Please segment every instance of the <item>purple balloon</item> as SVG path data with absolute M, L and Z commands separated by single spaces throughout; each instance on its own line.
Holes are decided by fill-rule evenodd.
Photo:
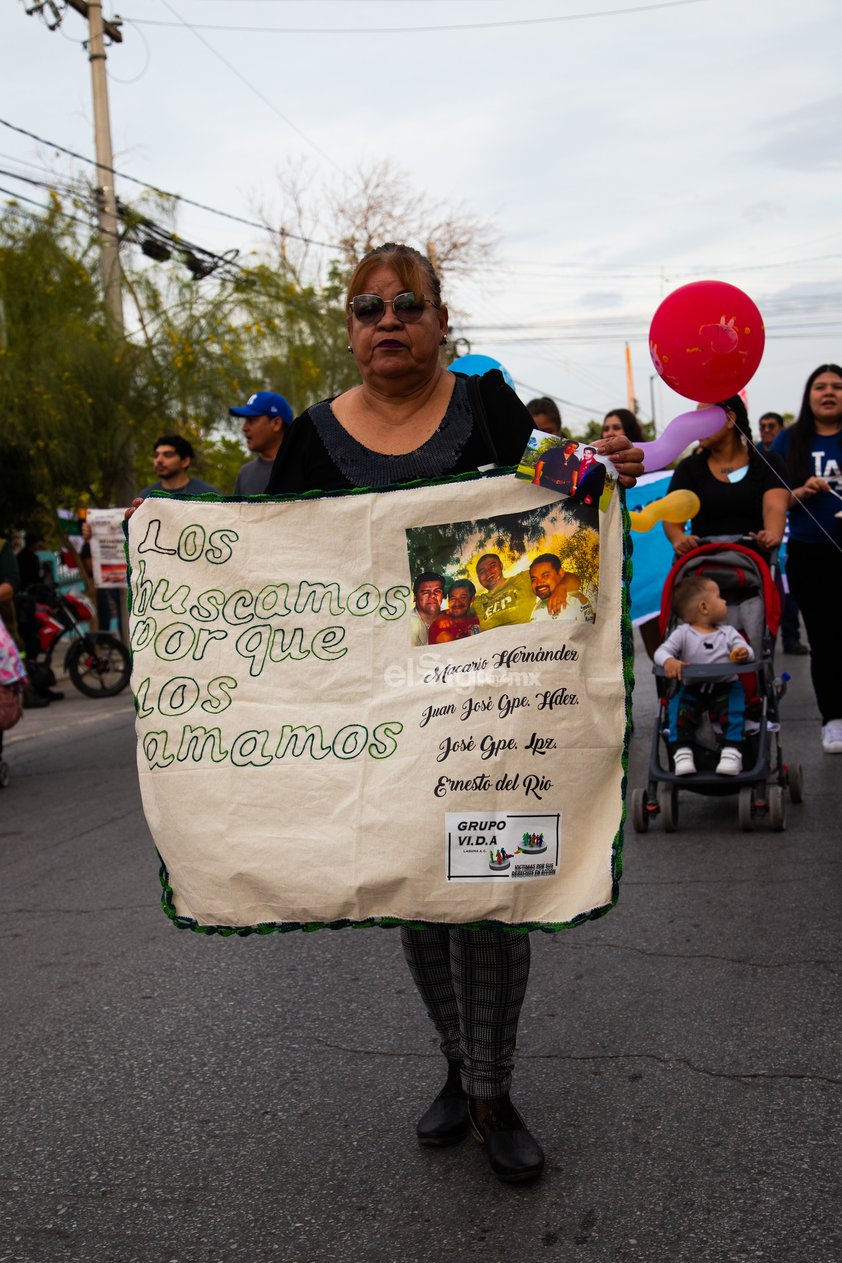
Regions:
M 702 409 L 682 413 L 669 422 L 662 434 L 655 441 L 638 443 L 636 447 L 644 453 L 643 467 L 646 473 L 664 468 L 679 456 L 691 443 L 713 435 L 725 425 L 727 419 L 725 411 L 719 406 L 713 405 Z

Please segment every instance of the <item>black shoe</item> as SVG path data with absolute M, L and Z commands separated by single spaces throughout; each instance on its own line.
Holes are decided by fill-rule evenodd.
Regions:
M 40 695 L 32 689 L 25 689 L 22 702 L 23 709 L 42 708 L 50 704 L 49 697 Z
M 416 1130 L 418 1141 L 422 1146 L 443 1147 L 457 1143 L 465 1138 L 469 1132 L 468 1099 L 461 1084 L 461 1062 L 448 1062 L 448 1076 L 444 1087 L 418 1122 Z
M 64 699 L 64 693 L 53 689 L 47 689 L 44 694 L 49 701 L 56 701 Z
M 798 641 L 790 644 L 784 644 L 783 649 L 784 654 L 799 656 L 805 656 L 809 654 L 809 649 L 802 642 Z
M 503 1182 L 521 1182 L 537 1178 L 542 1172 L 545 1160 L 543 1150 L 529 1132 L 524 1121 L 508 1096 L 489 1100 L 470 1098 L 468 1108 L 471 1128 L 476 1139 L 484 1145 L 493 1173 Z

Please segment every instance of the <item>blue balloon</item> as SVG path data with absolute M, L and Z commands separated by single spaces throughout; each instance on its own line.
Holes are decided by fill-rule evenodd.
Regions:
M 468 354 L 453 361 L 448 367 L 451 371 L 471 376 L 476 375 L 482 375 L 494 369 L 500 370 L 507 384 L 514 390 L 514 382 L 506 368 L 497 360 L 489 356 L 477 354 Z

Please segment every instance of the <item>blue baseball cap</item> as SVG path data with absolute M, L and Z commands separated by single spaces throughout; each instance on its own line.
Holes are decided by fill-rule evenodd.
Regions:
M 283 424 L 290 424 L 293 419 L 293 410 L 288 401 L 282 395 L 268 391 L 262 391 L 251 395 L 244 406 L 229 408 L 229 415 L 244 417 L 254 417 L 258 416 L 281 417 Z

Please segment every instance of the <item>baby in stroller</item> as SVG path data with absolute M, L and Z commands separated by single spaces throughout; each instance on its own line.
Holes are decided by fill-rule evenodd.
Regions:
M 742 748 L 746 700 L 744 688 L 736 674 L 725 674 L 717 680 L 694 684 L 682 683 L 682 667 L 691 664 L 743 663 L 754 659 L 754 651 L 739 632 L 726 622 L 727 606 L 715 581 L 697 573 L 683 580 L 676 587 L 673 599 L 674 613 L 682 620 L 655 652 L 654 662 L 663 668 L 666 677 L 681 683 L 669 703 L 670 738 L 675 742 L 674 771 L 677 776 L 695 775 L 696 769 L 691 742 L 699 722 L 705 713 L 722 726 L 724 743 L 715 772 L 722 775 L 738 775 L 742 770 Z

